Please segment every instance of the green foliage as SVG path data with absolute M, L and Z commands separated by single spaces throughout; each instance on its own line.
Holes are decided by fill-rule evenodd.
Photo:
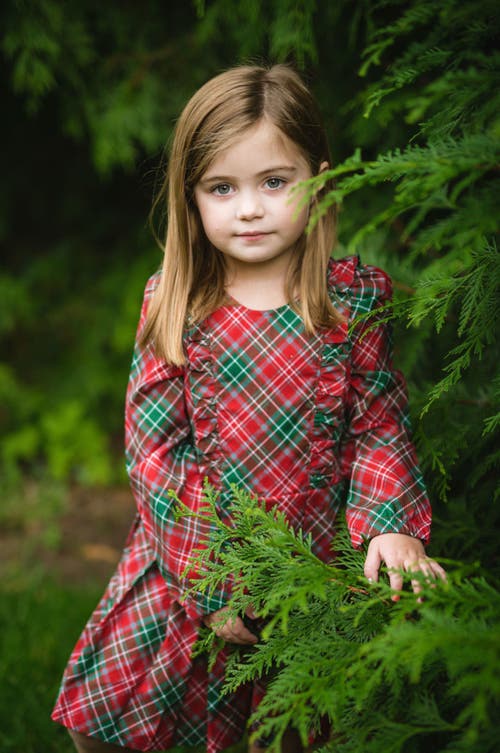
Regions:
M 0 672 L 2 679 L 0 694 L 0 748 L 6 753 L 38 753 L 43 750 L 59 753 L 70 753 L 73 747 L 65 730 L 61 727 L 56 727 L 50 719 L 50 713 L 57 691 L 63 667 L 86 619 L 98 598 L 98 589 L 77 590 L 64 588 L 41 571 L 31 575 L 28 581 L 22 584 L 6 583 L 3 577 L 0 602 L 0 630 L 2 637 L 2 650 L 0 656 Z
M 440 331 L 444 324 L 447 313 L 453 307 L 457 313 L 458 322 L 457 334 L 460 341 L 449 353 L 449 362 L 445 368 L 446 376 L 433 386 L 424 412 L 428 410 L 432 402 L 459 382 L 464 370 L 469 367 L 473 359 L 480 359 L 488 346 L 496 345 L 496 334 L 494 329 L 500 285 L 500 268 L 498 251 L 495 245 L 490 245 L 485 240 L 485 247 L 471 252 L 470 264 L 460 273 L 435 279 L 425 278 L 419 286 L 409 314 L 410 323 L 418 324 L 426 315 L 434 314 L 436 331 Z M 490 416 L 485 422 L 484 433 L 488 433 L 495 428 Z M 498 401 L 498 389 L 493 395 Z
M 60 513 L 68 511 L 67 489 L 61 484 L 40 484 L 30 481 L 21 490 L 2 487 L 2 503 L 0 507 L 0 529 L 2 533 L 0 556 L 0 673 L 2 680 L 0 691 L 0 751 L 6 753 L 74 753 L 75 748 L 65 728 L 53 722 L 50 717 L 65 665 L 85 623 L 102 594 L 103 585 L 82 562 L 80 568 L 76 552 L 69 573 L 47 568 L 46 561 L 67 561 L 67 555 L 57 558 L 60 541 Z M 170 753 L 203 753 L 203 748 L 174 747 Z M 230 749 L 226 753 L 246 753 L 247 747 L 242 743 Z M 69 549 L 74 549 L 74 542 L 70 542 Z
M 46 750 L 52 753 L 74 753 L 74 746 L 65 728 L 52 722 L 50 715 L 57 694 L 63 668 L 87 618 L 96 604 L 102 590 L 100 586 L 75 587 L 63 586 L 42 569 L 22 578 L 3 579 L 0 595 L 0 630 L 2 637 L 2 651 L 0 655 L 0 674 L 3 680 L 0 690 L 0 746 L 3 753 L 41 753 Z M 227 753 L 242 753 L 246 748 L 238 745 Z M 175 747 L 171 753 L 181 753 L 188 749 Z M 189 748 L 190 753 L 203 753 L 200 748 Z
M 494 561 L 494 547 L 481 520 L 485 515 L 490 526 L 498 524 L 490 502 L 499 495 L 494 473 L 498 465 L 498 364 L 499 358 L 497 312 L 499 300 L 498 206 L 500 149 L 498 19 L 494 3 L 451 0 L 444 2 L 391 0 L 369 4 L 371 25 L 360 71 L 362 77 L 373 79 L 355 98 L 372 130 L 364 154 L 360 148 L 308 186 L 312 195 L 328 177 L 336 179 L 336 187 L 319 201 L 319 212 L 332 203 L 342 205 L 340 236 L 344 247 L 386 267 L 395 281 L 398 339 L 412 394 L 418 449 L 433 494 L 448 505 L 436 507 L 438 523 L 434 538 L 439 551 L 450 543 L 456 556 L 469 558 L 483 535 L 481 555 L 490 566 Z M 468 519 L 457 540 L 451 541 L 446 529 L 457 530 L 456 516 Z M 387 129 L 393 137 L 386 150 L 372 153 L 375 142 L 387 143 Z M 395 121 L 400 124 L 399 134 L 392 130 Z
M 13 482 L 27 474 L 88 483 L 123 479 L 122 428 L 123 400 L 142 287 L 161 259 L 144 227 L 154 189 L 159 154 L 186 99 L 202 82 L 226 66 L 245 61 L 290 60 L 298 63 L 319 98 L 331 139 L 336 190 L 323 199 L 341 204 L 339 245 L 335 253 L 360 252 L 364 262 L 383 266 L 394 279 L 396 359 L 408 378 L 416 442 L 435 509 L 432 551 L 478 567 L 473 576 L 458 567 L 447 585 L 426 593 L 426 602 L 415 605 L 408 593 L 397 605 L 389 604 L 383 587 L 365 594 L 357 555 L 338 568 L 333 585 L 298 534 L 291 538 L 284 521 L 274 523 L 272 547 L 259 539 L 272 587 L 260 605 L 274 625 L 258 659 L 242 664 L 242 672 L 260 671 L 253 661 L 280 667 L 279 680 L 269 700 L 284 722 L 290 702 L 304 729 L 324 707 L 347 733 L 333 743 L 335 751 L 400 750 L 490 750 L 491 702 L 498 685 L 487 674 L 486 657 L 494 667 L 490 638 L 499 598 L 490 585 L 497 571 L 499 427 L 498 326 L 498 192 L 499 138 L 498 11 L 492 0 L 363 0 L 358 2 L 319 0 L 148 2 L 135 4 L 42 0 L 7 0 L 0 9 L 3 89 L 2 130 L 4 179 L 0 188 L 0 238 L 3 246 L 0 279 L 0 404 L 2 481 Z M 45 504 L 41 527 L 57 542 L 57 505 Z M 329 677 L 318 666 L 313 703 L 308 662 L 321 655 Z M 3 503 L 2 522 L 17 525 L 16 509 Z M 314 652 L 325 635 L 330 643 L 322 655 Z M 477 679 L 468 663 L 478 654 Z M 246 533 L 254 546 L 255 519 Z M 234 549 L 243 562 L 249 549 Z M 485 640 L 482 657 L 475 637 Z M 383 655 L 394 657 L 393 673 Z M 366 685 L 368 664 L 374 684 Z M 344 666 L 351 682 L 342 684 Z M 29 503 L 25 514 L 37 517 Z
M 195 0 L 195 4 L 200 20 L 200 32 L 203 40 L 209 40 L 222 28 L 237 45 L 237 53 L 240 58 L 253 58 L 257 54 L 282 62 L 293 56 L 299 67 L 303 68 L 307 61 L 317 61 L 317 51 L 314 32 L 314 19 L 316 4 L 310 0 L 277 0 L 271 3 L 260 0 L 219 0 L 208 5 L 202 0 Z
M 313 37 L 314 3 L 280 0 L 274 3 L 225 2 L 169 4 L 154 0 L 138 5 L 52 0 L 11 0 L 0 8 L 4 87 L 3 143 L 9 145 L 4 161 L 5 179 L 0 190 L 0 234 L 5 250 L 0 278 L 0 336 L 5 357 L 0 364 L 1 430 L 0 470 L 6 479 L 20 478 L 27 471 L 91 484 L 124 480 L 121 437 L 124 394 L 142 291 L 147 277 L 154 272 L 162 259 L 145 227 L 156 178 L 155 162 L 187 97 L 208 77 L 238 59 L 258 57 L 313 59 L 316 53 Z
M 15 571 L 38 559 L 40 550 L 55 551 L 61 546 L 61 516 L 67 509 L 67 490 L 62 483 L 53 481 L 41 483 L 31 479 L 26 481 L 21 485 L 17 483 L 4 483 L 2 489 L 2 504 L 0 510 L 0 527 L 3 533 L 17 538 L 16 555 L 15 563 L 9 563 Z
M 311 730 L 319 730 L 322 718 L 330 721 L 334 735 L 321 751 L 340 753 L 459 751 L 487 753 L 496 749 L 499 731 L 500 682 L 497 671 L 500 654 L 500 593 L 474 568 L 451 566 L 447 582 L 432 584 L 417 576 L 422 589 L 419 600 L 409 589 L 402 592 L 398 602 L 391 601 L 391 590 L 386 580 L 368 587 L 363 574 L 363 553 L 352 550 L 345 531 L 340 532 L 334 546 L 337 557 L 328 565 L 314 556 L 309 538 L 292 529 L 283 515 L 235 488 L 230 524 L 219 516 L 216 492 L 208 486 L 201 515 L 210 523 L 212 531 L 207 548 L 200 549 L 193 560 L 199 575 L 193 582 L 193 591 L 211 591 L 236 574 L 230 605 L 232 613 L 242 615 L 251 604 L 265 623 L 259 644 L 253 649 L 234 648 L 226 676 L 226 692 L 262 676 L 269 678 L 266 695 L 254 717 L 262 734 L 273 733 L 277 736 L 270 750 L 278 750 L 280 738 L 290 724 L 297 728 L 305 743 Z M 203 650 L 218 651 L 216 635 L 208 629 L 200 644 Z
M 101 273 L 93 285 L 84 278 L 90 271 L 84 261 L 68 255 L 59 257 L 58 279 L 53 279 L 50 267 L 41 261 L 35 262 L 19 284 L 11 277 L 3 276 L 7 288 L 12 281 L 14 290 L 19 289 L 19 301 L 29 301 L 30 314 L 23 308 L 14 325 L 6 319 L 5 341 L 11 352 L 12 365 L 3 364 L 0 369 L 0 391 L 3 409 L 3 436 L 0 458 L 4 471 L 9 477 L 20 476 L 25 468 L 41 466 L 53 479 L 66 480 L 72 478 L 83 483 L 103 483 L 125 477 L 121 460 L 113 467 L 110 454 L 110 430 L 121 438 L 124 395 L 133 336 L 137 320 L 142 285 L 147 273 L 148 257 L 130 263 L 128 270 Z M 81 277 L 78 284 L 70 280 L 76 268 Z M 65 285 L 74 287 L 70 295 L 64 293 Z M 49 308 L 50 302 L 44 296 L 54 298 L 54 305 Z

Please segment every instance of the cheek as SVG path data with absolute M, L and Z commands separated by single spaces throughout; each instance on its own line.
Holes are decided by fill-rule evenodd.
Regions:
M 202 226 L 206 234 L 209 235 L 213 226 L 213 213 L 209 211 L 209 208 L 206 203 L 202 200 L 197 202 L 198 211 Z
M 212 215 L 205 216 L 205 221 L 202 220 L 203 227 L 207 236 L 216 236 L 221 233 L 223 229 L 223 226 L 218 217 Z
M 220 231 L 223 227 L 224 223 L 224 217 L 220 207 L 202 202 L 199 205 L 199 211 L 202 224 L 207 234 Z
M 309 203 L 305 207 L 301 203 L 301 197 L 300 193 L 290 192 L 287 197 L 283 199 L 281 213 L 283 217 L 287 217 L 289 222 L 291 222 L 295 225 L 299 225 L 307 223 L 309 216 Z
M 286 219 L 291 230 L 301 233 L 306 227 L 309 217 L 309 207 L 307 206 L 297 211 L 297 204 L 295 203 L 287 206 Z

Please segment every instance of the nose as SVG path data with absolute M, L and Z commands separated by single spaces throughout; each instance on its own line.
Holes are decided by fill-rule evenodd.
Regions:
M 258 192 L 253 190 L 249 190 L 240 192 L 239 200 L 236 209 L 236 218 L 239 220 L 250 220 L 256 218 L 262 217 L 264 213 L 264 209 L 262 203 L 261 198 Z

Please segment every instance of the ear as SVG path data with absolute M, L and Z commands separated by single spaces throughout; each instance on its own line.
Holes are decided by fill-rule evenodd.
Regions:
M 318 176 L 330 168 L 330 164 L 326 161 L 322 161 L 320 165 L 319 170 L 317 174 Z M 324 188 L 324 186 L 320 187 L 322 188 L 317 189 L 317 190 L 314 194 L 311 200 L 311 203 L 315 202 L 317 198 L 322 192 Z

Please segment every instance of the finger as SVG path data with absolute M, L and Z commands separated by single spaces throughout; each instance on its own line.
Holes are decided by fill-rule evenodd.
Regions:
M 219 610 L 208 614 L 203 617 L 203 621 L 206 626 L 214 630 L 214 632 L 221 628 L 226 624 L 228 611 L 229 611 L 228 607 L 224 607 Z
M 364 576 L 371 582 L 377 582 L 379 577 L 379 570 L 381 563 L 380 555 L 376 546 L 369 545 L 364 566 Z
M 447 574 L 445 570 L 436 562 L 434 560 L 430 560 L 430 565 L 432 569 L 434 576 L 439 579 L 445 581 L 447 581 Z
M 405 560 L 403 564 L 403 567 L 406 572 L 410 574 L 422 572 L 426 576 L 425 579 L 427 581 L 433 578 L 432 571 L 426 557 L 422 557 L 417 559 L 413 558 Z M 423 579 L 416 577 L 411 579 L 411 584 L 412 590 L 415 594 L 419 594 L 422 590 L 423 584 Z
M 416 572 L 414 573 L 420 572 L 425 576 L 424 581 L 430 584 L 437 579 L 446 579 L 446 572 L 433 560 L 426 558 L 421 558 L 415 561 L 405 562 L 405 570 L 410 573 Z M 421 587 L 422 581 L 421 577 L 417 582 L 418 582 Z
M 256 619 L 257 617 L 257 615 L 252 605 L 246 608 L 245 614 L 251 619 Z
M 235 633 L 231 633 L 227 635 L 221 636 L 226 642 L 234 644 L 243 645 L 253 645 L 258 642 L 258 638 L 249 631 L 245 631 L 247 632 L 239 634 Z
M 412 578 L 411 583 L 412 589 L 415 594 L 421 593 L 424 583 L 428 585 L 432 588 L 436 586 L 436 580 L 446 580 L 446 572 L 434 560 L 424 557 L 417 560 L 412 560 L 405 563 L 405 570 L 410 573 L 415 573 L 420 572 L 426 577 L 422 578 Z M 419 598 L 419 603 L 423 600 Z
M 259 639 L 247 629 L 240 617 L 236 617 L 236 618 L 225 623 L 225 624 L 220 631 L 216 631 L 219 636 L 228 642 L 243 645 L 256 643 Z
M 416 573 L 420 572 L 424 574 L 427 578 L 432 578 L 433 574 L 430 561 L 426 557 L 405 559 L 403 563 L 403 567 L 406 572 L 410 573 Z
M 389 581 L 391 589 L 395 592 L 400 592 L 403 587 L 403 579 L 402 575 L 398 572 L 389 572 Z M 391 597 L 391 601 L 399 601 L 400 597 L 399 593 L 394 593 Z
M 233 633 L 234 637 L 234 641 L 242 644 L 254 644 L 258 642 L 258 637 L 244 626 L 237 632 Z
M 258 640 L 257 636 L 246 626 L 243 620 L 239 617 L 237 617 L 233 625 L 233 634 L 239 639 L 247 643 L 253 643 Z
M 221 609 L 219 613 L 214 613 L 210 617 L 207 624 L 213 631 L 217 636 L 226 639 L 226 637 L 232 634 L 232 626 L 234 622 L 233 618 L 228 619 L 224 619 Z

